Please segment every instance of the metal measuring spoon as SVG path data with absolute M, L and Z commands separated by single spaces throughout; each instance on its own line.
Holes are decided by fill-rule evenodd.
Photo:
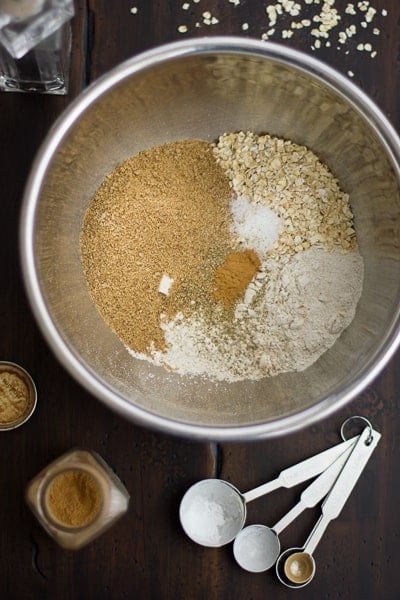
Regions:
M 316 571 L 316 566 L 313 554 L 330 521 L 338 517 L 350 494 L 359 478 L 381 437 L 380 433 L 374 430 L 369 426 L 360 434 L 359 439 L 326 499 L 322 506 L 322 514 L 307 540 L 303 548 L 291 548 L 283 552 L 278 559 L 276 565 L 276 572 L 279 579 L 285 586 L 296 589 L 303 587 L 313 579 Z
M 269 569 L 274 565 L 280 553 L 281 548 L 279 538 L 282 531 L 306 509 L 316 506 L 328 493 L 332 487 L 354 448 L 358 437 L 349 448 L 345 450 L 343 454 L 302 492 L 299 502 L 271 528 L 264 525 L 250 525 L 241 530 L 235 539 L 233 547 L 234 556 L 238 564 L 244 569 L 251 572 L 261 572 Z
M 198 482 L 188 489 L 182 499 L 179 511 L 180 521 L 185 532 L 192 540 L 201 545 L 209 547 L 220 547 L 232 541 L 243 528 L 246 517 L 246 503 L 281 487 L 289 488 L 314 477 L 326 470 L 344 451 L 353 446 L 356 436 L 330 448 L 282 471 L 277 478 L 243 494 L 233 485 L 221 479 L 206 479 Z

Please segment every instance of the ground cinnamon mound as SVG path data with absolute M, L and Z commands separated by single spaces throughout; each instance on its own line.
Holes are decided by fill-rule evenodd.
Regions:
M 262 264 L 255 250 L 247 249 L 242 252 L 232 252 L 227 255 L 223 264 L 215 270 L 215 275 L 216 289 L 213 294 L 215 299 L 223 304 L 226 309 L 231 308 L 235 302 L 243 295 L 248 285 Z
M 107 177 L 95 195 L 86 213 L 81 234 L 81 256 L 84 271 L 92 298 L 103 318 L 125 344 L 136 352 L 148 354 L 152 345 L 157 351 L 165 348 L 164 334 L 160 327 L 160 313 L 171 318 L 179 312 L 187 314 L 197 306 L 210 302 L 215 287 L 214 272 L 231 250 L 229 229 L 230 223 L 229 202 L 231 195 L 228 179 L 214 157 L 211 144 L 200 140 L 187 140 L 155 147 L 137 154 L 120 165 Z M 174 280 L 168 296 L 157 291 L 163 274 Z

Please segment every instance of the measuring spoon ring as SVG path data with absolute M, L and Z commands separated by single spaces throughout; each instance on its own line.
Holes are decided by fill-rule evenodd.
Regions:
M 234 541 L 233 550 L 234 556 L 238 564 L 244 569 L 251 572 L 259 572 L 266 571 L 274 565 L 280 553 L 280 546 L 279 535 L 306 509 L 316 506 L 329 492 L 354 448 L 356 439 L 353 444 L 316 479 L 302 492 L 298 503 L 271 528 L 264 525 L 257 524 L 248 526 L 241 530 Z
M 322 505 L 322 514 L 302 548 L 291 548 L 283 552 L 279 557 L 276 564 L 276 572 L 279 579 L 285 586 L 296 589 L 303 587 L 312 581 L 316 571 L 316 565 L 313 554 L 330 521 L 338 517 L 381 437 L 380 433 L 367 426 L 360 435 L 359 439 L 331 490 Z
M 324 471 L 348 449 L 353 447 L 354 443 L 359 436 L 355 436 L 282 471 L 277 478 L 253 489 L 243 494 L 229 482 L 219 479 L 204 479 L 191 486 L 184 495 L 180 504 L 179 515 L 181 524 L 188 537 L 198 544 L 209 547 L 220 547 L 232 541 L 243 528 L 247 516 L 246 503 L 281 487 L 289 488 L 315 477 Z

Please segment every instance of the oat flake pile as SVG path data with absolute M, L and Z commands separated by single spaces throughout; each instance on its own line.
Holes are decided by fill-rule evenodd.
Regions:
M 362 288 L 363 262 L 358 250 L 349 199 L 327 167 L 307 148 L 276 137 L 241 132 L 222 135 L 214 145 L 200 140 L 187 140 L 164 145 L 141 152 L 119 166 L 105 179 L 88 208 L 81 233 L 81 254 L 83 267 L 91 296 L 101 315 L 134 357 L 147 360 L 183 375 L 202 375 L 215 380 L 234 381 L 272 376 L 282 372 L 303 370 L 313 363 L 331 346 L 353 319 Z

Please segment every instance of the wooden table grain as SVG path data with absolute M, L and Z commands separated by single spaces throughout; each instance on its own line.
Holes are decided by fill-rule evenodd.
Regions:
M 195 36 L 233 34 L 258 38 L 269 29 L 266 8 L 274 3 L 266 0 L 206 0 L 171 3 L 159 0 L 76 0 L 70 92 L 66 97 L 0 93 L 0 330 L 0 358 L 20 363 L 32 374 L 38 386 L 38 407 L 30 422 L 18 430 L 0 434 L 0 598 L 6 600 L 179 599 L 255 600 L 273 597 L 278 600 L 297 595 L 301 599 L 396 600 L 400 597 L 400 400 L 399 352 L 374 383 L 346 408 L 315 425 L 279 439 L 245 443 L 218 444 L 193 442 L 146 430 L 118 417 L 78 385 L 58 363 L 39 332 L 26 299 L 21 276 L 18 246 L 18 225 L 23 188 L 35 153 L 54 120 L 81 90 L 118 63 L 144 50 L 166 42 Z M 200 478 L 218 476 L 230 480 L 243 491 L 275 476 L 280 470 L 338 441 L 338 428 L 345 418 L 356 413 L 369 417 L 384 437 L 338 520 L 332 523 L 316 552 L 317 575 L 309 587 L 294 592 L 279 585 L 273 572 L 250 574 L 239 569 L 233 560 L 231 547 L 208 549 L 197 546 L 185 537 L 178 522 L 178 504 L 186 488 Z M 120 522 L 84 549 L 74 553 L 60 549 L 42 529 L 24 503 L 25 484 L 45 465 L 72 446 L 84 446 L 97 450 L 119 475 L 132 495 L 129 512 Z M 291 17 L 277 26 L 272 39 L 313 54 L 350 77 L 377 103 L 398 131 L 400 127 L 400 3 L 395 0 L 370 0 L 377 11 L 373 24 L 364 29 L 359 23 L 356 34 L 341 45 L 337 36 L 354 18 L 345 11 L 348 1 L 335 0 L 343 21 L 330 34 L 330 45 L 314 49 L 309 26 L 295 31 L 293 37 L 282 37 L 282 29 L 290 29 Z M 249 506 L 249 522 L 273 523 L 295 502 L 299 490 L 282 490 Z M 283 547 L 303 542 L 319 512 L 310 509 L 282 537 Z M 371 43 L 378 54 L 371 58 L 371 51 L 357 50 L 358 43 Z M 207 11 L 219 21 L 207 26 Z M 306 12 L 316 8 L 298 0 Z M 380 35 L 372 34 L 372 26 L 380 29 Z M 177 28 L 187 26 L 183 34 Z

